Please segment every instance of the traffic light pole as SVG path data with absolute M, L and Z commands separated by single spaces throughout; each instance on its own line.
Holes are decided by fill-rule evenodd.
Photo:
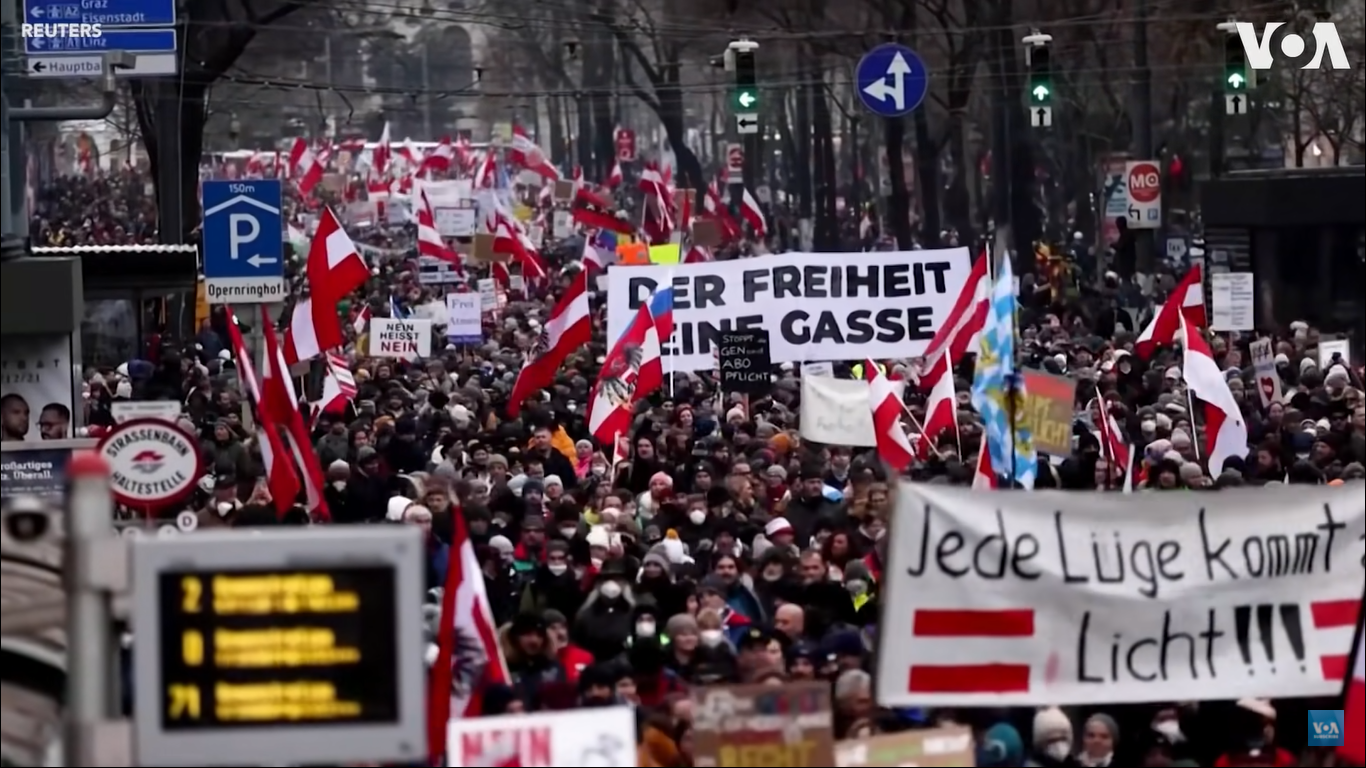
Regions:
M 741 183 L 729 183 L 729 196 L 733 212 L 739 219 L 746 189 L 753 190 L 762 173 L 762 137 L 759 117 L 761 104 L 757 84 L 757 73 L 755 54 L 759 46 L 755 42 L 742 38 L 729 42 L 725 55 L 726 70 L 734 74 L 734 88 L 730 99 L 732 118 L 727 135 L 733 137 L 740 144 L 743 154 Z
M 1134 48 L 1134 58 L 1136 73 L 1134 99 L 1137 109 L 1134 131 L 1134 153 L 1136 159 L 1158 161 L 1153 155 L 1152 123 L 1153 117 L 1151 75 L 1148 57 L 1148 0 L 1138 0 L 1135 11 Z M 1154 274 L 1157 247 L 1154 229 L 1142 228 L 1134 230 L 1136 271 L 1148 275 Z

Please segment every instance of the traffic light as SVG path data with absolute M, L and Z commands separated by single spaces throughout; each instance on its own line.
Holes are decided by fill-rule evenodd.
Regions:
M 738 113 L 752 113 L 758 110 L 759 98 L 757 84 L 755 57 L 753 51 L 736 51 L 735 56 L 735 89 L 732 96 L 734 111 Z
M 1053 98 L 1053 92 L 1050 53 L 1047 46 L 1039 45 L 1028 49 L 1029 59 L 1029 102 L 1031 106 L 1050 106 Z
M 1240 93 L 1245 91 L 1250 87 L 1249 76 L 1249 70 L 1245 52 L 1240 37 L 1236 35 L 1228 35 L 1226 39 L 1225 72 L 1225 93 Z

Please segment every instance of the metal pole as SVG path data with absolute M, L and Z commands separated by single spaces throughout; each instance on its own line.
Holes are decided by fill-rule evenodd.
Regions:
M 65 763 L 74 766 L 101 765 L 94 746 L 100 724 L 117 716 L 115 689 L 112 684 L 117 673 L 115 646 L 111 637 L 112 617 L 108 593 L 101 587 L 96 568 L 95 550 L 116 536 L 112 523 L 114 510 L 107 468 L 96 472 L 87 460 L 78 462 L 73 458 L 66 529 L 65 560 L 67 604 L 66 631 L 68 648 L 66 722 L 64 738 Z M 99 459 L 92 459 L 98 465 L 104 464 Z
M 432 100 L 429 94 L 431 93 L 429 65 L 428 45 L 424 43 L 421 50 L 421 72 L 423 91 L 422 99 L 423 141 L 431 141 L 435 140 L 432 128 Z
M 1134 154 L 1136 160 L 1157 160 L 1153 156 L 1152 122 L 1153 118 L 1151 72 L 1148 59 L 1148 23 L 1149 11 L 1148 0 L 1138 0 L 1135 11 L 1134 56 L 1136 75 L 1134 86 L 1134 99 L 1137 112 L 1134 129 Z M 1135 229 L 1136 271 L 1149 275 L 1153 274 L 1156 247 L 1154 229 Z

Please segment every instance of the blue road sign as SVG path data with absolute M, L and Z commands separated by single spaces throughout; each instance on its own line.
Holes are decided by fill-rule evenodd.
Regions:
M 176 52 L 176 31 L 172 29 L 104 29 L 100 37 L 24 37 L 24 48 L 26 54 L 66 54 L 99 53 L 118 51 L 153 53 Z
M 251 180 L 247 181 L 205 181 L 202 186 L 203 212 L 203 271 L 208 299 L 212 303 L 263 303 L 284 300 L 282 217 L 282 186 L 280 180 Z
M 882 117 L 896 117 L 912 112 L 923 102 L 929 89 L 928 71 L 922 59 L 910 48 L 895 43 L 887 43 L 872 49 L 861 58 L 855 71 L 859 97 L 868 110 Z
M 105 27 L 140 27 L 170 25 L 175 23 L 175 0 L 88 0 L 73 2 L 58 0 L 24 0 L 24 20 L 29 23 L 56 23 L 99 24 Z

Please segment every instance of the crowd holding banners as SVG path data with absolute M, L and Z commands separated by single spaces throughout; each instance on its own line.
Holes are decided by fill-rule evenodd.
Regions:
M 869 669 L 885 676 L 896 651 L 914 647 L 914 621 L 889 612 L 918 605 L 893 594 L 910 575 L 888 559 L 888 547 L 914 534 L 893 511 L 907 492 L 877 459 L 874 437 L 817 440 L 820 429 L 854 431 L 842 417 L 820 427 L 808 415 L 806 361 L 830 362 L 828 382 L 860 385 L 850 414 L 870 418 L 869 385 L 851 378 L 851 361 L 900 383 L 930 342 L 903 335 L 890 343 L 791 343 L 780 318 L 824 300 L 841 335 L 869 298 L 811 299 L 806 266 L 833 286 L 829 265 L 879 261 L 879 299 L 894 281 L 914 293 L 914 264 L 960 252 L 945 269 L 921 270 L 923 294 L 893 300 L 901 313 L 914 304 L 931 336 L 944 325 L 970 274 L 966 250 L 776 255 L 736 260 L 752 243 L 731 243 L 705 264 L 610 267 L 588 310 L 589 341 L 574 345 L 511 414 L 518 374 L 544 350 L 555 309 L 586 273 L 581 244 L 540 249 L 547 274 L 514 288 L 486 264 L 465 278 L 496 280 L 477 343 L 451 344 L 436 318 L 429 352 L 418 359 L 377 358 L 356 347 L 364 317 L 401 320 L 442 302 L 446 287 L 417 281 L 415 236 L 407 225 L 356 229 L 346 224 L 370 275 L 331 301 L 342 322 L 337 354 L 350 366 L 355 393 L 339 412 L 319 413 L 308 436 L 323 473 L 322 494 L 334 524 L 409 524 L 428 532 L 428 585 L 461 596 L 478 585 L 497 631 L 494 647 L 485 646 L 473 617 L 436 600 L 433 612 L 461 643 L 448 652 L 455 658 L 473 642 L 506 662 L 506 678 L 485 686 L 479 714 L 551 718 L 574 708 L 635 705 L 640 765 L 700 765 L 695 698 L 721 684 L 826 682 L 831 743 L 931 732 L 936 726 L 972 728 L 979 765 L 1157 765 L 1303 747 L 1301 702 L 1278 700 L 1268 732 L 1267 701 L 1221 706 L 1210 700 L 1236 694 L 1194 686 L 1151 697 L 1093 696 L 1084 707 L 1035 711 L 1035 704 L 1079 702 L 1069 695 L 1030 702 L 993 696 L 980 708 L 952 700 L 877 708 Z M 1311 329 L 1269 329 L 1285 401 L 1264 405 L 1249 387 L 1244 339 L 1213 338 L 1209 349 L 1247 421 L 1253 447 L 1246 461 L 1211 470 L 1200 459 L 1202 419 L 1185 393 L 1183 354 L 1162 343 L 1145 355 L 1128 354 L 1135 338 L 1113 322 L 1121 290 L 1109 275 L 1090 274 L 1082 297 L 1064 302 L 1023 275 L 1018 310 L 1020 364 L 1077 381 L 1070 452 L 1040 459 L 1036 488 L 1065 487 L 1085 522 L 1068 535 L 1068 553 L 1092 558 L 1090 532 L 1109 532 L 1088 510 L 1107 509 L 1104 424 L 1086 405 L 1100 397 L 1134 459 L 1123 462 L 1139 522 L 1204 502 L 1213 511 L 1221 496 L 1163 491 L 1288 483 L 1309 516 L 1307 496 L 1362 476 L 1361 379 L 1346 357 L 1322 362 Z M 201 437 L 209 472 L 186 507 L 201 514 L 202 529 L 318 523 L 304 489 L 273 499 L 260 424 L 244 420 L 230 343 L 208 327 L 192 339 L 165 338 L 155 352 L 181 375 L 184 427 Z M 629 399 L 629 434 L 597 445 L 588 439 L 592 391 L 621 327 L 656 290 L 672 286 L 674 326 L 758 315 L 772 342 L 772 391 L 747 399 L 717 390 L 711 353 L 676 336 L 659 389 Z M 1246 602 L 1250 662 L 1242 662 L 1237 604 L 1221 613 L 1220 664 L 1251 665 L 1272 680 L 1262 644 L 1262 605 L 1269 605 L 1277 675 L 1293 677 L 1297 658 L 1280 606 L 1298 604 L 1308 669 L 1332 652 L 1312 629 L 1313 591 Z M 932 437 L 936 449 L 907 467 L 922 492 L 971 483 L 983 442 L 980 414 L 957 396 L 953 430 Z M 108 391 L 91 386 L 82 423 L 99 426 L 115 402 L 145 397 L 152 388 L 144 365 L 100 371 Z M 1041 628 L 1059 654 L 1055 682 L 1075 674 L 1061 654 L 1074 650 L 1081 624 L 1066 612 L 1092 598 L 1066 590 Z M 1047 507 L 1055 496 L 976 493 L 972 504 L 1032 519 L 1030 498 Z M 963 561 L 994 528 L 975 523 L 930 551 Z M 1359 560 L 1360 515 L 1334 547 L 1334 565 Z M 1040 549 L 1026 563 L 1044 564 L 1047 527 L 1006 522 L 1012 539 L 1031 531 Z M 1137 313 L 1152 316 L 1183 271 L 1175 265 Z M 967 395 L 971 361 L 953 357 L 951 392 Z M 910 414 L 925 424 L 926 393 L 903 383 Z M 455 736 L 477 728 L 439 718 L 452 764 Z M 967 586 L 964 601 L 990 601 L 1000 590 Z M 1256 689 L 1247 681 L 1239 691 L 1280 697 L 1312 692 Z M 1106 626 L 1131 633 L 1128 608 Z M 554 756 L 554 764 L 594 764 L 590 758 Z M 713 289 L 724 304 L 694 307 Z M 1047 652 L 1037 663 L 1046 684 L 1050 666 Z M 1336 688 L 1311 688 L 1331 704 Z M 1289 537 L 1291 521 L 1266 527 Z M 775 209 L 775 231 L 791 213 Z M 1045 576 L 1024 588 L 1054 586 Z

